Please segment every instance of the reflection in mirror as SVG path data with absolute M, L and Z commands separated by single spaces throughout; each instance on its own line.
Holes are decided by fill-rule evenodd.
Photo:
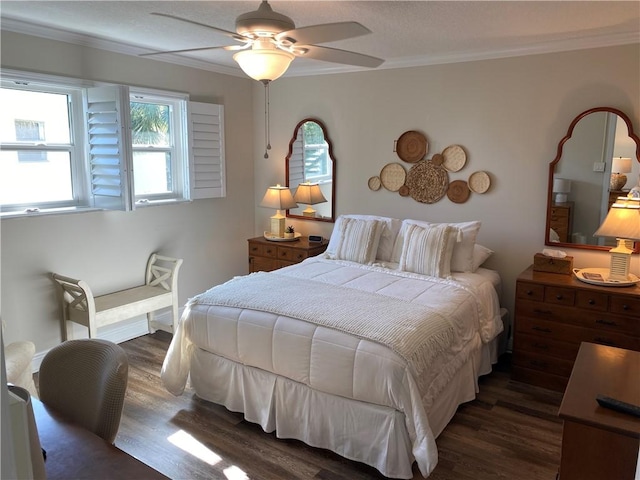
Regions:
M 335 218 L 335 161 L 332 151 L 332 146 L 325 127 L 323 123 L 317 119 L 307 118 L 298 123 L 294 130 L 286 160 L 286 184 L 294 194 L 295 199 L 299 207 L 287 211 L 287 217 L 318 221 L 333 222 Z
M 584 112 L 577 116 L 570 125 L 567 134 L 559 143 L 556 158 L 550 163 L 549 174 L 545 244 L 551 246 L 608 250 L 617 243 L 614 238 L 602 238 L 593 236 L 618 196 L 627 196 L 632 189 L 640 184 L 640 140 L 634 132 L 630 119 L 621 111 L 606 107 L 598 107 Z M 640 242 L 636 242 L 635 252 L 640 251 Z

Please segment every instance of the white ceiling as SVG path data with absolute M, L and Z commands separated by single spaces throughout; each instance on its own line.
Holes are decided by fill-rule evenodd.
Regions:
M 365 36 L 321 45 L 385 58 L 385 63 L 380 68 L 393 68 L 571 50 L 585 48 L 640 43 L 640 1 L 307 1 L 287 1 L 271 0 L 273 10 L 293 18 L 297 27 L 350 20 L 358 21 L 373 32 Z M 17 1 L 1 0 L 0 7 L 2 30 L 19 32 L 136 55 L 145 52 L 235 44 L 229 38 L 213 30 L 150 14 L 156 12 L 171 14 L 235 32 L 235 20 L 238 15 L 258 9 L 259 1 Z M 152 58 L 235 75 L 244 75 L 232 59 L 232 53 L 220 49 L 186 54 L 156 56 Z M 356 71 L 360 68 L 307 59 L 296 58 L 285 76 Z

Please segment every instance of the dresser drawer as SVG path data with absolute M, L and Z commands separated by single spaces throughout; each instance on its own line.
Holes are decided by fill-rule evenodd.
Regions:
M 572 369 L 575 358 L 573 359 L 565 359 L 548 356 L 545 356 L 530 352 L 524 351 L 520 351 L 514 354 L 513 361 L 514 365 L 547 373 L 552 373 L 564 377 L 569 377 Z
M 619 333 L 585 328 L 580 339 L 585 342 L 601 344 L 636 351 L 640 351 L 640 338 L 627 335 L 623 333 Z
M 630 296 L 619 296 L 611 295 L 609 309 L 613 313 L 628 315 L 636 319 L 636 331 L 640 336 L 640 298 L 634 298 Z
M 607 311 L 609 304 L 609 295 L 600 292 L 579 290 L 576 295 L 576 306 L 579 308 L 601 311 Z
M 579 318 L 580 324 L 586 327 L 595 329 L 606 332 L 618 333 L 636 337 L 640 336 L 638 330 L 639 320 L 635 318 L 612 314 L 608 312 L 597 312 L 583 311 Z
M 581 341 L 582 337 L 582 328 L 575 325 L 559 322 L 536 319 L 528 317 L 519 316 L 516 320 L 516 331 L 517 335 L 524 334 L 533 335 L 540 338 L 558 340 L 578 345 Z
M 543 301 L 544 297 L 544 286 L 542 285 L 522 282 L 518 282 L 516 288 L 516 297 L 519 299 L 525 299 L 535 301 Z
M 550 335 L 543 336 L 531 335 L 521 333 L 514 338 L 514 351 L 526 351 L 534 353 L 538 355 L 558 357 L 574 361 L 577 354 L 580 344 L 561 341 L 551 337 Z
M 528 317 L 534 319 L 539 319 L 561 323 L 567 323 L 580 324 L 579 313 L 575 308 L 550 303 L 523 301 L 516 302 L 516 317 Z
M 276 245 L 263 245 L 263 256 L 271 258 L 277 258 L 277 254 L 278 248 Z
M 287 262 L 298 263 L 307 258 L 308 258 L 308 252 L 298 249 L 283 247 L 278 247 L 278 259 Z
M 558 287 L 554 287 L 546 286 L 544 292 L 544 299 L 547 303 L 570 306 L 574 306 L 576 293 L 574 289 Z
M 249 243 L 249 254 L 252 255 L 260 256 L 264 256 L 264 245 L 256 243 Z

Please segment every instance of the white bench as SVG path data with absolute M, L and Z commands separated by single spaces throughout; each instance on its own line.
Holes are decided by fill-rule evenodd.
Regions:
M 150 333 L 159 329 L 174 333 L 179 319 L 178 306 L 178 293 L 177 286 L 179 269 L 183 260 L 154 254 L 150 256 L 147 265 L 144 285 L 96 297 L 95 298 L 88 284 L 84 281 L 53 273 L 52 276 L 58 287 L 58 293 L 62 314 L 62 339 L 67 341 L 67 320 L 86 326 L 89 331 L 89 338 L 96 338 L 98 328 L 132 318 L 146 313 Z M 154 311 L 172 306 L 172 324 L 168 325 L 155 320 Z

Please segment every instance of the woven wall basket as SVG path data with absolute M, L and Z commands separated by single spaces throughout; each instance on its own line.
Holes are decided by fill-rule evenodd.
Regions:
M 396 143 L 396 152 L 400 159 L 408 163 L 414 163 L 423 159 L 427 153 L 428 149 L 428 143 L 426 138 L 422 133 L 415 131 L 407 131 L 400 136 Z
M 441 166 L 436 166 L 431 161 L 423 160 L 412 166 L 407 175 L 406 185 L 409 189 L 409 193 L 412 198 L 418 202 L 430 204 L 435 203 L 441 199 L 446 193 L 449 184 L 447 171 Z

